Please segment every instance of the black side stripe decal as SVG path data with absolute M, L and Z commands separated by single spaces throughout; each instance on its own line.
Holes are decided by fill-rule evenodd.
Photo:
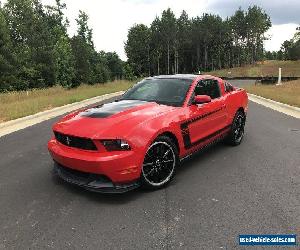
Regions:
M 192 118 L 184 122 L 182 125 L 186 124 L 189 125 L 189 124 L 197 121 L 207 117 L 222 110 L 224 108 L 220 107 L 222 108 L 219 108 L 215 110 L 204 114 L 197 117 Z
M 220 134 L 225 131 L 231 127 L 231 125 L 225 127 L 195 142 L 191 143 L 190 135 L 188 127 L 188 125 L 192 123 L 202 119 L 211 115 L 222 110 L 222 108 L 220 108 L 213 111 L 199 116 L 188 120 L 182 123 L 181 126 L 181 131 L 185 148 L 188 149 L 189 149 L 219 134 Z
M 191 144 L 190 148 L 195 146 L 212 138 L 219 134 L 220 134 L 230 129 L 231 125 L 229 125 L 225 127 L 205 137 Z

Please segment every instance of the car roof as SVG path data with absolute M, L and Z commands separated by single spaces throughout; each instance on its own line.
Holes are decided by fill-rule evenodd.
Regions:
M 192 74 L 176 74 L 174 75 L 161 75 L 145 78 L 148 79 L 188 79 L 193 80 L 198 77 L 198 75 Z
M 192 74 L 176 74 L 172 75 L 161 75 L 149 77 L 145 78 L 148 79 L 184 79 L 195 80 L 196 78 L 200 79 L 211 78 L 216 78 L 216 77 L 209 75 Z

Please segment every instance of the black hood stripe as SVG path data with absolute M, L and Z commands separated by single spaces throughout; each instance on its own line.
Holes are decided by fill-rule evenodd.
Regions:
M 146 103 L 145 101 L 135 100 L 121 100 L 123 101 L 119 101 L 105 104 L 92 108 L 88 109 L 83 112 L 80 113 L 81 116 L 93 118 L 105 118 L 123 111 L 134 107 L 142 105 Z

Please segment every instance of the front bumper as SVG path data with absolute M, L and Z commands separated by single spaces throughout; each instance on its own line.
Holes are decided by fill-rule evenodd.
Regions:
M 134 182 L 140 178 L 142 161 L 143 161 L 143 154 L 133 150 L 120 152 L 108 152 L 90 151 L 73 148 L 63 145 L 53 138 L 48 143 L 48 149 L 54 161 L 59 164 L 69 169 L 89 174 L 94 174 L 104 176 L 108 178 L 115 185 L 123 185 Z
M 75 185 L 80 186 L 88 190 L 101 193 L 123 193 L 134 189 L 140 187 L 140 182 L 136 181 L 130 183 L 122 184 L 115 184 L 105 176 L 96 174 L 91 174 L 82 172 L 68 168 L 64 167 L 57 163 L 54 163 L 54 173 L 67 182 Z

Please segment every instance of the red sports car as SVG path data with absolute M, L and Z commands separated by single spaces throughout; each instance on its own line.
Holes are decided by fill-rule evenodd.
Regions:
M 59 177 L 68 182 L 99 192 L 123 192 L 142 186 L 153 189 L 161 188 L 171 181 L 181 160 L 192 153 L 217 140 L 224 139 L 233 146 L 241 143 L 243 137 L 248 105 L 248 98 L 246 92 L 242 89 L 234 87 L 229 83 L 219 78 L 208 75 L 166 75 L 146 78 L 136 84 L 117 100 L 113 102 L 74 112 L 66 116 L 53 126 L 54 135 L 48 144 L 48 148 L 55 163 L 54 168 Z

